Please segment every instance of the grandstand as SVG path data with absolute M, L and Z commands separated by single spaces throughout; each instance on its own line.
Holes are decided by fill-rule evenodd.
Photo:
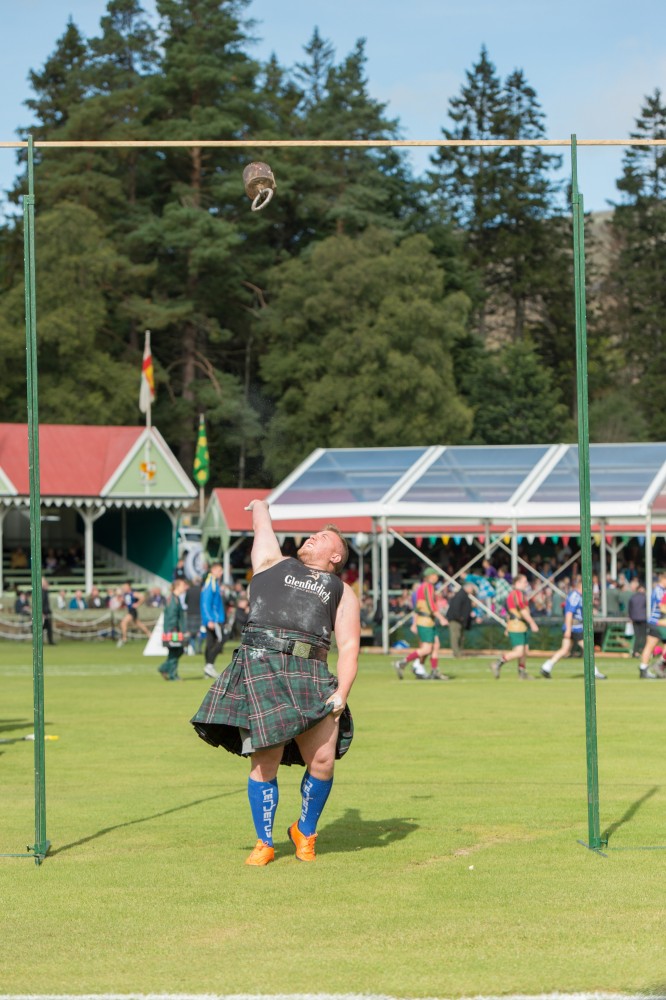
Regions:
M 178 519 L 198 493 L 156 427 L 41 425 L 39 430 L 43 558 L 50 548 L 68 553 L 72 546 L 81 548 L 81 560 L 68 560 L 52 573 L 54 588 L 76 589 L 80 577 L 80 587 L 88 594 L 93 585 L 110 586 L 121 577 L 152 585 L 169 582 L 176 557 Z M 6 583 L 26 582 L 29 577 L 27 566 L 12 566 L 11 555 L 18 548 L 30 551 L 28 456 L 28 430 L 26 424 L 0 424 L 0 547 L 2 551 L 0 593 L 7 591 Z

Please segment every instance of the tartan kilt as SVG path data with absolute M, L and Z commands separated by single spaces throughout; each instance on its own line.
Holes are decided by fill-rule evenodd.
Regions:
M 242 739 L 238 728 L 249 730 L 253 751 L 285 743 L 281 764 L 304 766 L 304 762 L 294 738 L 317 724 L 333 710 L 324 703 L 337 688 L 337 681 L 322 661 L 243 645 L 235 651 L 232 662 L 214 682 L 191 722 L 199 736 L 213 747 L 221 746 L 230 752 L 242 756 Z M 353 720 L 347 705 L 341 715 L 336 750 L 336 759 L 340 759 L 348 750 L 353 737 Z

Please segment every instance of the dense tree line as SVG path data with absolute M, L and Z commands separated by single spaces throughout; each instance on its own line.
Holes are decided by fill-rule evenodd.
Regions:
M 554 180 L 560 159 L 541 146 L 447 147 L 438 148 L 425 177 L 415 177 L 397 148 L 262 150 L 202 148 L 47 150 L 36 155 L 40 417 L 51 422 L 135 423 L 144 329 L 151 329 L 158 393 L 153 417 L 186 467 L 191 467 L 199 412 L 207 414 L 214 482 L 221 485 L 272 484 L 317 446 L 556 441 L 575 435 L 575 362 L 571 227 L 566 191 Z M 341 61 L 315 27 L 297 66 L 283 67 L 275 54 L 265 64 L 254 59 L 247 0 L 156 0 L 158 19 L 153 24 L 136 0 L 109 0 L 97 37 L 86 39 L 70 20 L 42 68 L 31 73 L 30 120 L 21 131 L 38 139 L 396 139 L 401 125 L 369 91 L 363 40 Z M 637 146 L 627 150 L 612 227 L 612 253 L 601 275 L 589 316 L 591 429 L 600 441 L 666 437 L 666 408 L 657 392 L 664 370 L 666 225 L 666 150 Z M 443 139 L 544 138 L 544 117 L 535 92 L 519 69 L 502 81 L 484 47 L 449 106 Z M 21 220 L 9 218 L 0 229 L 0 400 L 4 420 L 25 419 Z M 279 191 L 266 211 L 252 214 L 242 189 L 241 170 L 252 158 L 269 159 Z M 634 138 L 666 138 L 666 109 L 657 90 L 641 110 Z M 24 161 L 10 198 L 18 206 L 26 185 Z

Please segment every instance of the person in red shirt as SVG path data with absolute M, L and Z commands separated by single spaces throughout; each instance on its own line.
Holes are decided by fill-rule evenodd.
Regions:
M 526 669 L 526 661 L 529 631 L 538 632 L 538 626 L 531 615 L 525 593 L 528 587 L 528 581 L 526 576 L 522 574 L 515 578 L 514 585 L 506 600 L 506 608 L 508 615 L 506 630 L 511 646 L 511 652 L 503 653 L 491 664 L 491 669 L 495 678 L 499 680 L 502 666 L 514 659 L 518 660 L 518 677 L 525 680 L 532 679 Z
M 435 567 L 427 566 L 423 573 L 423 581 L 416 590 L 414 615 L 411 630 L 416 633 L 419 640 L 419 647 L 413 650 L 403 659 L 394 661 L 394 667 L 399 678 L 403 678 L 405 667 L 411 663 L 414 674 L 419 679 L 443 680 L 448 678 L 438 671 L 436 655 L 429 675 L 422 667 L 419 669 L 418 663 L 423 664 L 426 658 L 432 654 L 435 641 L 436 624 L 445 625 L 446 620 L 438 609 L 434 585 L 440 575 Z

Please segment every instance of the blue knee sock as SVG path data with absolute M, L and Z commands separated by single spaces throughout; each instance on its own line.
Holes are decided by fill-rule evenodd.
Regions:
M 279 795 L 277 777 L 269 782 L 257 781 L 249 777 L 248 782 L 248 795 L 253 821 L 258 838 L 271 846 L 273 845 L 272 833 L 274 816 L 277 808 Z
M 306 836 L 312 836 L 316 831 L 317 824 L 325 805 L 332 787 L 333 778 L 322 780 L 312 777 L 307 770 L 301 783 L 302 805 L 302 810 L 297 829 Z

